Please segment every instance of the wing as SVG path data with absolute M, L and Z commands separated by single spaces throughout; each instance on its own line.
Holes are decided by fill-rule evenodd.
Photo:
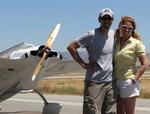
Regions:
M 35 45 L 28 43 L 23 42 L 18 44 L 17 45 L 5 50 L 6 51 L 1 52 L 0 54 L 0 58 L 10 58 L 10 55 L 15 52 L 20 50 L 29 49 L 27 48 L 37 47 Z

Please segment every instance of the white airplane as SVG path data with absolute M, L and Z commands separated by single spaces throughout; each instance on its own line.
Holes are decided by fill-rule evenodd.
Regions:
M 36 66 L 40 60 L 42 56 L 43 55 L 38 55 L 39 49 L 40 51 L 43 46 L 36 46 L 32 44 L 26 43 L 21 43 L 0 53 L 0 102 L 1 102 L 11 97 L 19 92 L 31 92 L 28 90 L 34 90 L 36 85 L 40 79 L 41 79 L 45 76 L 52 75 L 51 73 L 51 69 L 50 72 L 48 69 L 52 68 L 56 64 L 60 62 L 61 62 L 61 54 L 60 56 L 57 52 L 51 51 L 47 58 L 44 62 L 43 66 L 40 71 L 37 77 L 33 82 L 32 79 L 33 72 Z M 44 105 L 43 111 L 43 114 L 47 114 L 44 112 L 46 110 L 45 106 L 46 107 L 51 108 L 49 107 L 48 107 L 48 103 L 44 97 L 39 91 L 35 90 L 35 92 L 39 94 L 44 101 L 45 107 Z M 58 103 L 54 104 L 53 105 L 56 105 L 55 108 L 57 107 L 61 107 L 61 104 L 56 104 Z M 50 109 L 51 112 L 54 109 Z M 51 107 L 52 107 L 52 103 L 51 105 L 50 103 Z
M 61 104 L 57 103 L 48 103 L 44 96 L 37 90 L 34 90 L 36 85 L 40 79 L 46 75 L 46 76 L 50 76 L 52 70 L 48 70 L 48 69 L 52 69 L 56 64 L 60 62 L 60 59 L 62 59 L 62 56 L 57 53 L 57 52 L 50 50 L 52 44 L 59 30 L 60 24 L 59 25 L 58 23 L 49 36 L 46 45 L 39 46 L 36 46 L 32 44 L 26 43 L 21 43 L 0 53 L 0 102 L 1 102 L 13 96 L 19 92 L 29 92 L 34 91 L 43 99 L 44 103 L 43 114 L 50 114 L 48 113 L 54 114 L 58 114 L 61 108 Z M 45 48 L 44 52 L 42 49 Z M 46 50 L 45 47 L 46 46 L 47 47 Z

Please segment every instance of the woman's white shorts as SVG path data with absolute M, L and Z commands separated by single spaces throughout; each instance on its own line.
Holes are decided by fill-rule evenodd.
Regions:
M 133 84 L 131 79 L 127 79 L 129 80 L 117 80 L 117 84 L 116 82 L 117 85 L 118 93 L 121 98 L 126 98 L 130 97 L 139 96 L 139 80 L 138 80 Z

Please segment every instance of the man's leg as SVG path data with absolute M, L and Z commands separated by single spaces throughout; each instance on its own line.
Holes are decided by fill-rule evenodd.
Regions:
M 104 83 L 100 84 L 92 83 L 87 82 L 89 83 L 86 82 L 85 84 L 84 95 L 83 110 L 83 114 L 101 114 L 101 108 L 103 104 L 104 99 L 106 91 L 105 90 Z
M 114 87 L 113 89 L 112 83 L 106 83 L 106 92 L 107 90 L 106 95 L 104 101 L 104 103 L 102 109 L 102 114 L 116 114 L 116 100 L 115 96 L 116 98 L 114 91 Z

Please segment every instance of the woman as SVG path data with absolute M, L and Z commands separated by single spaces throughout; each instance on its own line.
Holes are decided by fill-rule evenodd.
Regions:
M 139 96 L 139 80 L 142 75 L 144 72 L 147 66 L 147 59 L 144 45 L 142 43 L 139 36 L 135 31 L 136 27 L 136 24 L 133 18 L 128 16 L 123 16 L 125 17 L 122 17 L 117 30 L 116 31 L 115 35 L 116 41 L 114 58 L 115 62 L 115 71 L 117 82 L 118 93 L 117 104 L 117 114 L 134 114 L 136 98 Z M 140 63 L 140 67 L 137 71 L 136 63 L 137 59 L 138 59 Z

